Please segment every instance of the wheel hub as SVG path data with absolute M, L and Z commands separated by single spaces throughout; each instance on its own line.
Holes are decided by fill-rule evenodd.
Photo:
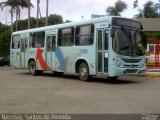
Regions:
M 84 68 L 81 69 L 81 74 L 83 77 L 86 76 L 86 69 Z
M 35 67 L 33 66 L 31 67 L 32 71 L 35 71 Z

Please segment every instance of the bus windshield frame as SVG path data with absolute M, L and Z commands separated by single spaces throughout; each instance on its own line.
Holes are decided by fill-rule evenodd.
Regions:
M 112 36 L 112 47 L 114 52 L 121 55 L 128 56 L 143 56 L 145 54 L 145 50 L 142 44 L 143 36 L 143 31 L 142 24 L 139 22 L 134 20 L 123 18 L 113 18 L 112 23 L 112 33 L 111 38 Z

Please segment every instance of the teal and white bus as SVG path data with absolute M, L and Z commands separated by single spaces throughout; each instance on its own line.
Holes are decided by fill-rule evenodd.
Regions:
M 116 79 L 118 76 L 131 75 L 135 75 L 144 74 L 146 66 L 146 59 L 144 53 L 145 51 L 142 45 L 143 33 L 143 28 L 141 23 L 135 20 L 125 18 L 108 16 L 107 17 L 97 18 L 89 20 L 84 20 L 80 22 L 74 22 L 55 25 L 37 28 L 14 32 L 12 34 L 10 57 L 11 64 L 17 68 L 28 68 L 31 75 L 36 75 L 45 71 L 51 71 L 55 73 L 62 73 L 79 74 L 80 79 L 83 81 L 87 81 L 91 79 L 91 76 L 108 76 L 108 78 Z

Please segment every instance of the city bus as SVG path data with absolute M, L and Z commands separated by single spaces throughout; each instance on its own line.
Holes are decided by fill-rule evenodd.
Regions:
M 97 18 L 89 20 L 83 20 L 79 22 L 73 22 L 30 29 L 21 31 L 13 32 L 11 42 L 10 61 L 12 65 L 16 68 L 28 68 L 30 75 L 37 75 L 45 71 L 50 71 L 54 73 L 60 73 L 75 74 L 79 75 L 80 80 L 85 81 L 90 81 L 92 76 L 105 76 L 111 79 L 115 79 L 119 76 L 132 75 L 139 75 L 145 73 L 146 64 L 145 51 L 142 44 L 143 34 L 143 28 L 141 23 L 135 20 L 125 18 L 110 16 L 105 17 Z

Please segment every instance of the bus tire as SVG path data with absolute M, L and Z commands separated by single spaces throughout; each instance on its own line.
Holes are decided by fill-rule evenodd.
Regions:
M 89 73 L 89 69 L 87 64 L 83 62 L 79 65 L 79 76 L 80 80 L 87 82 L 88 82 L 90 77 Z
M 43 70 L 38 70 L 37 69 L 36 74 L 41 75 L 43 74 Z
M 38 70 L 37 72 L 36 67 L 36 63 L 34 61 L 30 61 L 29 66 L 28 64 L 29 73 L 32 75 L 37 75 Z

